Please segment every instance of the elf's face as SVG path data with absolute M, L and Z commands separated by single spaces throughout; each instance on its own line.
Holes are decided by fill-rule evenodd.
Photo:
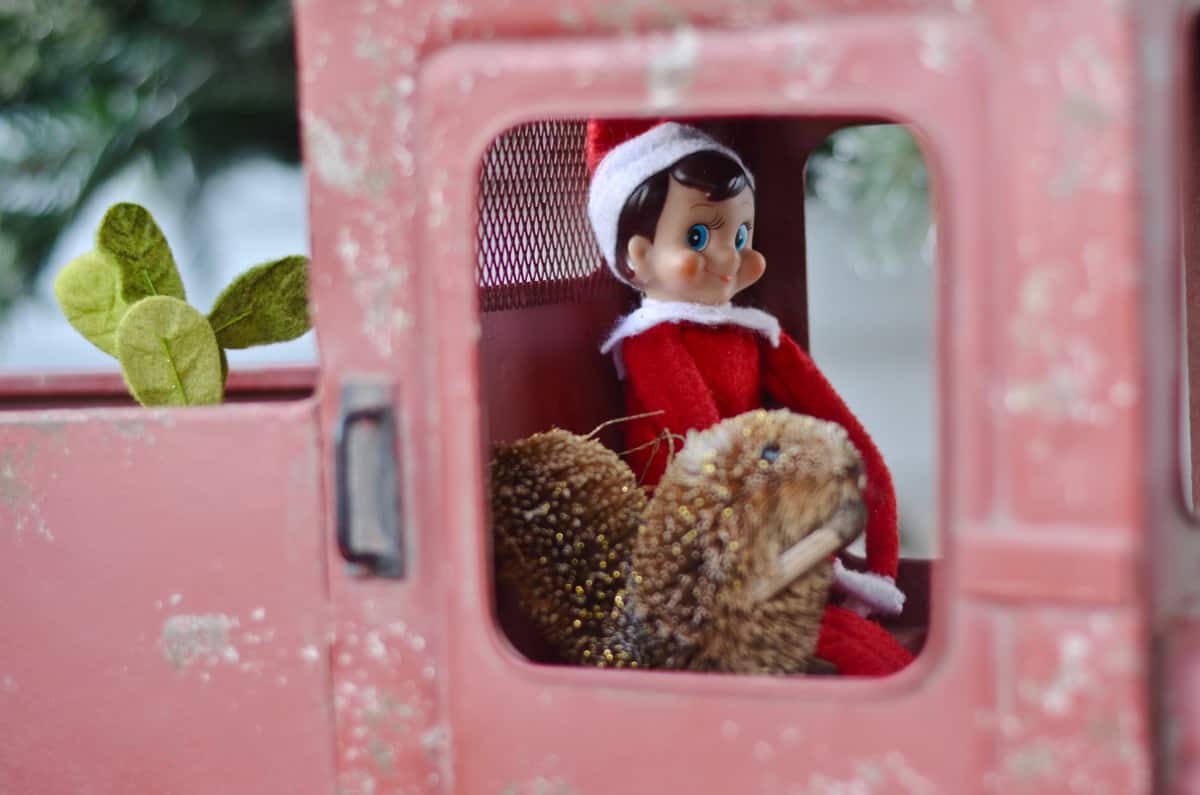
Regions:
M 657 223 L 653 242 L 641 234 L 630 237 L 627 251 L 635 282 L 649 298 L 717 305 L 728 302 L 734 295 L 757 281 L 765 272 L 765 258 L 753 248 L 754 196 L 749 188 L 722 201 L 709 200 L 703 190 L 686 186 L 670 178 L 664 206 Z

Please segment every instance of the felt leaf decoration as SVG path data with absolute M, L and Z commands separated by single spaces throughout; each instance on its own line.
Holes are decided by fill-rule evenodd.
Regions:
M 101 350 L 116 357 L 116 330 L 128 307 L 121 294 L 120 274 L 116 264 L 103 254 L 93 251 L 72 260 L 57 276 L 54 283 L 55 296 L 69 323 L 83 336 Z
M 223 348 L 219 348 L 220 358 L 220 364 L 221 382 L 223 388 L 227 381 L 229 369 L 228 359 L 225 351 Z
M 138 204 L 120 203 L 109 208 L 102 221 L 97 236 L 97 246 L 100 251 L 109 255 L 120 269 L 123 300 L 130 304 L 148 296 L 169 296 L 182 300 L 186 298 L 183 284 L 165 237 L 149 212 Z
M 308 313 L 307 288 L 308 258 L 301 256 L 291 256 L 253 267 L 240 275 L 219 295 L 208 318 L 222 347 L 235 349 L 290 340 L 300 336 L 310 328 Z
M 117 352 L 126 382 L 135 398 L 144 405 L 199 405 L 221 403 L 223 396 L 220 351 L 211 327 L 204 316 L 181 300 L 166 296 L 144 298 L 129 308 L 119 325 L 116 337 Z

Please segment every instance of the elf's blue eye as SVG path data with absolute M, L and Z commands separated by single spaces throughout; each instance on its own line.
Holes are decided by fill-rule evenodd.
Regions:
M 738 252 L 744 249 L 748 241 L 749 231 L 748 225 L 744 223 L 738 227 L 735 236 L 735 247 Z
M 688 246 L 695 251 L 701 251 L 705 249 L 708 243 L 710 234 L 707 226 L 703 224 L 694 224 L 688 230 L 686 240 Z

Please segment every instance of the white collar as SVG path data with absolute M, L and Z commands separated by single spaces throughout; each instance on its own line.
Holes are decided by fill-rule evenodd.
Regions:
M 626 339 L 640 334 L 662 323 L 688 322 L 708 326 L 733 325 L 748 329 L 765 337 L 774 348 L 779 345 L 781 331 L 778 319 L 766 312 L 758 309 L 735 306 L 729 303 L 714 305 L 674 301 L 664 301 L 646 297 L 638 309 L 620 319 L 600 349 L 602 353 L 612 352 L 619 376 L 624 379 L 625 369 L 620 344 Z

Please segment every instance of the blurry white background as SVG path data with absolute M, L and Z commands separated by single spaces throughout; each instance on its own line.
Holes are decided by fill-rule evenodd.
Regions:
M 147 158 L 136 160 L 105 184 L 89 200 L 53 246 L 47 267 L 40 272 L 31 296 L 19 299 L 0 324 L 0 371 L 33 372 L 120 370 L 116 360 L 94 347 L 68 325 L 55 300 L 52 281 L 70 260 L 92 249 L 96 230 L 108 206 L 125 200 L 147 206 L 166 235 L 183 279 L 189 303 L 207 314 L 218 294 L 236 275 L 254 265 L 290 254 L 309 253 L 303 170 L 266 156 L 239 160 L 206 180 L 198 201 L 187 211 L 179 198 L 187 181 L 184 175 L 158 172 Z M 232 367 L 271 363 L 307 363 L 316 361 L 315 337 L 312 331 L 298 339 L 285 343 L 227 352 Z

